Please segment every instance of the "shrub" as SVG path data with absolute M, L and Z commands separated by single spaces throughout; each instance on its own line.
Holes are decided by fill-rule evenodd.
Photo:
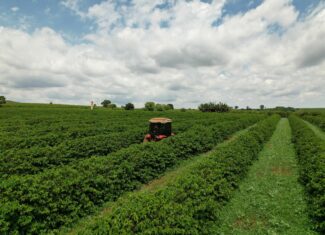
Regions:
M 324 131 L 325 131 L 325 118 L 324 116 L 310 115 L 311 116 L 307 115 L 305 115 L 301 117 L 303 118 L 303 119 L 307 121 L 312 123 L 317 126 Z
M 293 133 L 293 143 L 294 141 L 298 160 L 299 169 L 299 177 L 300 181 L 304 187 L 307 195 L 306 199 L 308 204 L 308 211 L 315 224 L 315 229 L 321 233 L 325 233 L 325 146 L 324 141 L 317 137 L 315 134 L 302 120 L 292 114 L 289 118 Z
M 0 155 L 0 178 L 7 178 L 12 175 L 16 175 L 35 174 L 53 167 L 68 164 L 84 158 L 89 158 L 94 155 L 106 155 L 136 143 L 141 143 L 145 134 L 144 128 L 138 128 L 120 133 L 113 133 L 105 135 L 97 135 L 74 140 L 67 141 L 55 147 L 35 147 L 27 149 L 23 149 L 18 151 L 13 150 L 9 151 L 2 155 Z

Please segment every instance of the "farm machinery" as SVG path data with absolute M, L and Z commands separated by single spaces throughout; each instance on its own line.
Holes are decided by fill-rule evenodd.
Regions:
M 153 118 L 149 120 L 149 133 L 146 135 L 145 136 L 143 142 L 156 142 L 166 138 L 175 134 L 173 133 L 172 132 L 172 120 L 168 118 L 164 118 L 158 117 L 160 118 Z

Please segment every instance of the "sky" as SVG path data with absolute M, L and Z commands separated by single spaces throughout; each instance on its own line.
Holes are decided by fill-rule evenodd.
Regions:
M 146 0 L 0 0 L 0 94 L 11 100 L 23 102 L 46 102 L 76 104 L 89 104 L 91 100 L 98 104 L 106 98 L 121 106 L 130 102 L 141 108 L 147 100 L 159 103 L 172 103 L 176 107 L 194 108 L 205 102 L 225 102 L 232 106 L 247 107 L 257 107 L 262 104 L 268 107 L 282 106 L 305 107 L 325 107 L 325 0 Z

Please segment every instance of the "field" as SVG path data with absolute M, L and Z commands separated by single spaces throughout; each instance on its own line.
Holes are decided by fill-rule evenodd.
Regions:
M 288 118 L 262 111 L 240 111 L 225 113 L 204 113 L 194 110 L 174 110 L 155 112 L 139 110 L 127 111 L 98 108 L 91 111 L 88 107 L 74 106 L 11 103 L 0 107 L 0 234 L 319 234 L 325 233 L 325 114 L 323 110 L 302 110 L 290 114 Z M 143 138 L 148 130 L 148 119 L 161 116 L 171 118 L 175 135 L 158 142 L 143 143 Z

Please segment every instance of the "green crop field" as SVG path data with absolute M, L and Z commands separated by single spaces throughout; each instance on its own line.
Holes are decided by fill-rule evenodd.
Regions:
M 0 235 L 260 235 L 325 235 L 325 0 L 66 0 L 0 0 Z
M 98 108 L 92 110 L 84 106 L 47 105 L 43 104 L 23 104 L 11 102 L 0 108 L 0 234 L 323 234 L 325 229 L 325 112 L 321 109 L 311 110 L 305 109 L 280 115 L 267 111 L 240 111 L 224 113 L 205 113 L 195 110 L 174 110 L 162 111 L 126 110 Z M 157 142 L 143 143 L 143 138 L 148 132 L 148 120 L 154 117 L 166 117 L 172 119 L 172 125 L 175 135 Z

